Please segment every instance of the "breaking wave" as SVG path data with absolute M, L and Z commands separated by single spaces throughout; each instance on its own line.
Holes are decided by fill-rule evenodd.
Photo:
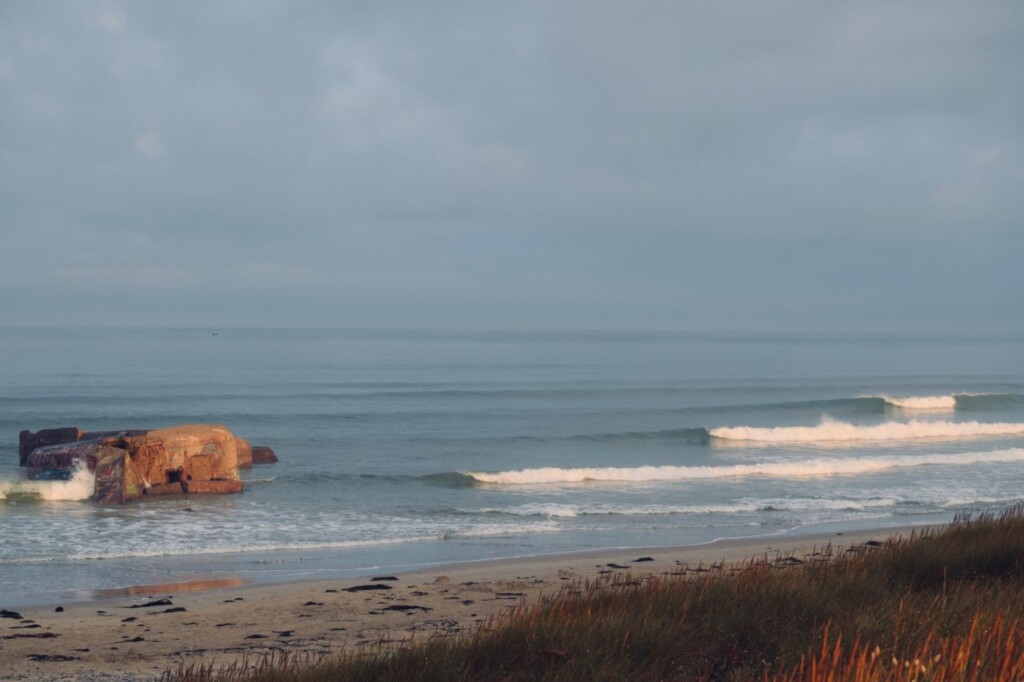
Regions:
M 851 458 L 845 459 L 811 459 L 789 462 L 768 462 L 723 466 L 646 466 L 631 468 L 563 468 L 549 467 L 492 473 L 482 472 L 464 472 L 464 475 L 479 483 L 502 485 L 527 485 L 596 482 L 637 482 L 693 480 L 753 476 L 782 478 L 809 477 L 871 473 L 890 469 L 932 465 L 956 466 L 974 464 L 1024 461 L 1024 447 L 986 452 Z
M 95 487 L 95 478 L 93 473 L 82 465 L 75 472 L 72 478 L 68 480 L 36 481 L 32 480 L 10 481 L 0 480 L 0 500 L 18 497 L 31 497 L 53 501 L 75 501 L 89 499 L 93 495 Z
M 953 395 L 927 396 L 918 396 L 896 397 L 885 395 L 877 396 L 886 402 L 886 404 L 903 410 L 928 411 L 947 411 L 954 410 L 957 405 L 957 397 Z
M 1024 423 L 996 423 L 933 421 L 890 422 L 869 426 L 861 425 L 825 418 L 819 425 L 808 427 L 720 427 L 709 430 L 713 439 L 787 443 L 841 441 L 887 441 L 932 438 L 954 439 L 990 436 L 1003 436 L 1024 434 Z

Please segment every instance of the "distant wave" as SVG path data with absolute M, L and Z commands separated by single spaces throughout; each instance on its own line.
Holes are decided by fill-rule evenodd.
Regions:
M 945 411 L 954 410 L 957 405 L 956 395 L 920 396 L 894 397 L 887 395 L 878 396 L 887 404 L 900 409 L 907 410 L 938 411 Z
M 40 481 L 27 480 L 19 481 L 8 481 L 0 480 L 0 500 L 18 496 L 33 497 L 45 500 L 56 501 L 75 501 L 88 499 L 93 495 L 95 487 L 95 478 L 93 473 L 89 471 L 84 466 L 78 468 L 72 478 L 68 480 Z
M 479 483 L 502 485 L 525 485 L 594 482 L 636 482 L 692 480 L 752 476 L 785 478 L 861 474 L 893 469 L 930 465 L 960 466 L 979 463 L 1024 462 L 1024 447 L 1003 450 L 970 453 L 822 459 L 811 459 L 789 462 L 768 462 L 723 466 L 646 466 L 631 468 L 566 468 L 546 467 L 493 473 L 483 472 L 464 472 L 465 476 Z
M 930 438 L 957 439 L 990 436 L 1003 436 L 1024 434 L 1024 423 L 997 423 L 930 421 L 889 422 L 882 424 L 866 426 L 825 418 L 818 426 L 804 427 L 722 427 L 711 429 L 710 434 L 713 438 L 728 440 L 789 443 L 841 441 L 886 441 Z
M 1010 393 L 981 393 L 959 392 L 955 393 L 936 395 L 897 396 L 883 394 L 865 396 L 858 399 L 868 401 L 881 401 L 883 408 L 905 411 L 948 411 L 997 409 L 1017 406 L 1024 403 L 1024 396 Z

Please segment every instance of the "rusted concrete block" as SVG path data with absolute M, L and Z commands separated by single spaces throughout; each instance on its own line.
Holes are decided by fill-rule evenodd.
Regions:
M 152 486 L 145 491 L 145 495 L 155 495 L 153 496 L 165 495 L 184 494 L 184 489 L 182 483 L 178 482 Z
M 252 462 L 269 463 L 278 461 L 271 448 L 253 446 L 244 439 L 235 437 L 223 425 L 195 424 L 147 431 L 133 430 L 85 432 L 73 427 L 43 430 L 35 433 L 24 431 L 19 436 L 19 461 L 28 467 L 30 478 L 70 478 L 78 467 L 85 465 L 96 474 L 95 499 L 102 504 L 120 503 L 137 498 L 146 492 L 153 495 L 187 493 L 196 494 L 241 492 L 243 487 L 239 479 L 239 465 L 247 468 Z
M 34 433 L 23 429 L 19 434 L 19 466 L 24 467 L 31 452 L 37 448 L 45 446 L 73 443 L 81 439 L 82 432 L 76 427 L 62 427 L 64 428 L 44 429 Z
M 28 456 L 25 463 L 28 478 L 34 480 L 66 480 L 71 478 L 80 466 L 85 466 L 90 470 L 95 470 L 98 450 L 101 446 L 97 441 L 89 441 L 37 447 Z
M 144 487 L 140 476 L 133 465 L 129 453 L 123 449 L 106 446 L 102 446 L 98 449 L 95 476 L 95 485 L 94 500 L 100 504 L 121 504 L 139 497 L 143 494 Z
M 244 487 L 243 482 L 239 480 L 219 480 L 201 481 L 194 480 L 183 482 L 187 494 L 212 494 L 235 493 L 241 493 Z
M 240 470 L 245 469 L 251 469 L 253 462 L 253 448 L 249 442 L 243 438 L 235 437 L 235 444 L 237 460 L 237 465 Z
M 213 478 L 214 468 L 211 455 L 196 455 L 188 459 L 188 466 L 186 470 L 185 480 L 207 481 Z
M 270 447 L 262 446 L 252 446 L 252 452 L 251 456 L 253 464 L 269 464 L 276 463 L 278 459 L 275 453 Z
M 186 479 L 190 473 L 194 481 L 199 478 L 234 480 L 239 478 L 234 435 L 223 426 L 198 424 L 153 430 L 142 436 L 125 438 L 131 455 L 139 460 L 151 484 L 166 483 Z M 208 456 L 209 469 L 198 476 L 191 469 L 190 460 L 198 456 Z

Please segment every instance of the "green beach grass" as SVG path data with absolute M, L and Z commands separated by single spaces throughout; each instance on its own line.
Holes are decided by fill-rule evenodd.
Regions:
M 397 649 L 380 646 L 376 650 L 323 659 L 268 657 L 222 669 L 194 666 L 166 672 L 164 681 L 397 680 L 408 682 L 435 680 L 1007 680 L 1024 678 L 1024 507 L 1016 506 L 1000 514 L 960 515 L 946 528 L 925 530 L 880 546 L 825 547 L 819 556 L 781 562 L 755 558 L 740 566 L 715 566 L 704 572 L 681 575 L 612 574 L 599 581 L 575 582 L 537 604 L 513 609 L 464 637 L 439 636 Z

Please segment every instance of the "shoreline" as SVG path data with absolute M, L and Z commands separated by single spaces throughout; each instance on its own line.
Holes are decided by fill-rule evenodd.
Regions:
M 318 570 L 322 575 L 280 579 L 272 577 L 243 577 L 236 572 L 222 570 L 203 572 L 201 576 L 187 579 L 136 583 L 93 588 L 72 588 L 31 593 L 29 598 L 21 602 L 0 595 L 0 608 L 31 610 L 83 604 L 102 604 L 109 600 L 134 595 L 168 591 L 197 592 L 230 587 L 242 589 L 365 579 L 379 574 L 407 575 L 448 570 L 458 571 L 465 567 L 544 562 L 560 562 L 621 552 L 657 553 L 669 551 L 688 551 L 711 547 L 728 548 L 735 544 L 744 547 L 764 541 L 769 546 L 772 540 L 792 544 L 814 536 L 848 536 L 861 533 L 889 534 L 893 531 L 949 525 L 953 517 L 937 518 L 930 514 L 915 523 L 902 519 L 886 524 L 884 518 L 871 519 L 879 524 L 869 526 L 850 520 L 809 524 L 787 528 L 769 533 L 727 537 L 693 543 L 664 545 L 616 546 L 469 559 L 419 563 L 405 563 L 337 569 L 333 571 Z
M 662 574 L 686 571 L 719 563 L 733 564 L 756 558 L 782 559 L 790 555 L 804 560 L 826 545 L 846 548 L 948 525 L 932 523 L 726 539 L 698 545 L 645 548 L 614 548 L 558 554 L 461 562 L 364 577 L 240 584 L 231 578 L 123 588 L 93 600 L 66 603 L 58 613 L 56 603 L 23 607 L 2 606 L 22 617 L 0 619 L 0 658 L 5 664 L 0 679 L 149 680 L 178 665 L 223 665 L 271 652 L 328 655 L 386 644 L 464 633 L 520 603 L 531 603 L 573 581 L 595 579 L 611 573 Z

